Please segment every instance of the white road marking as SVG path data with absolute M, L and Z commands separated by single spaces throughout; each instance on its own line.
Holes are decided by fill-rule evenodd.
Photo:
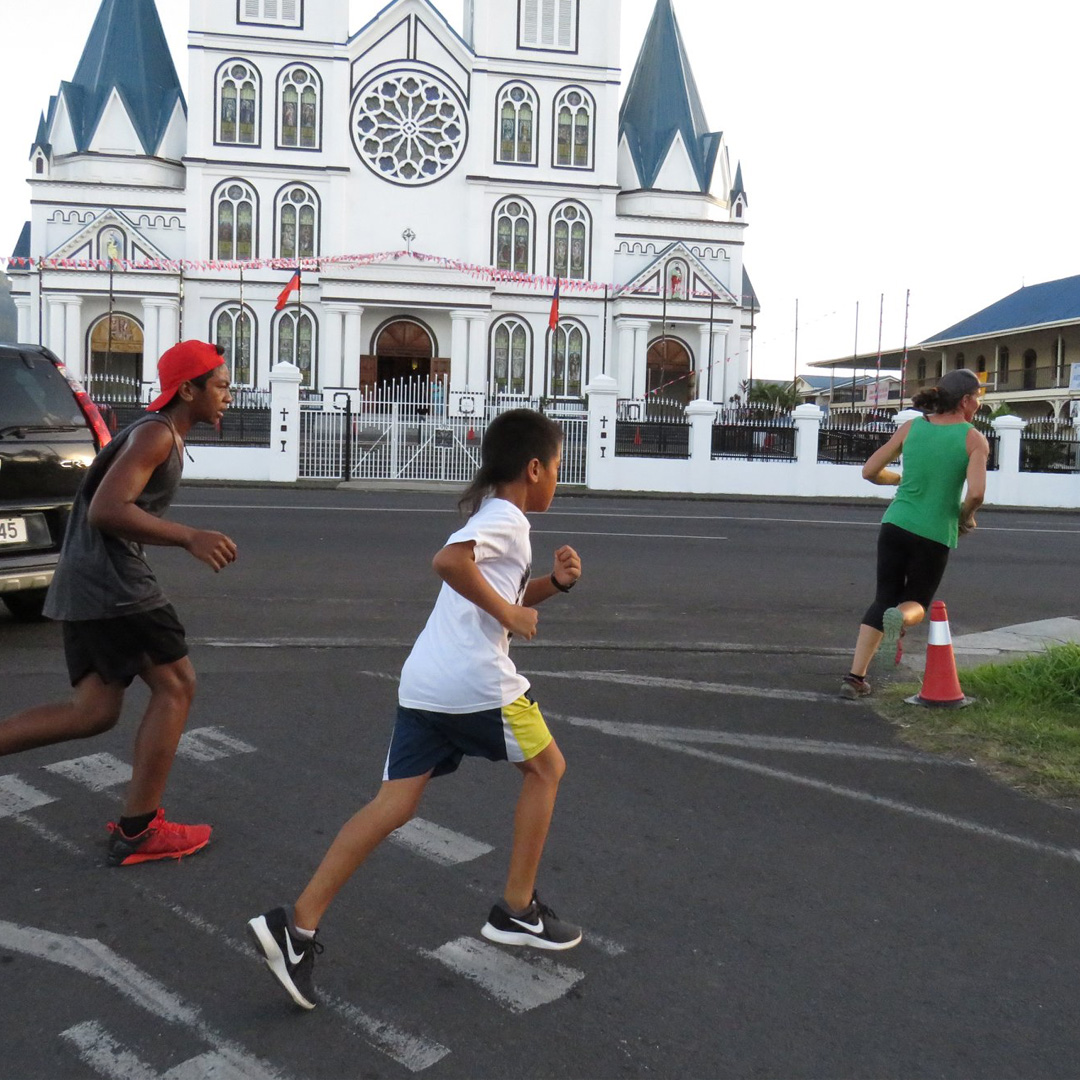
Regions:
M 358 1029 L 369 1043 L 414 1073 L 422 1071 L 435 1064 L 450 1053 L 450 1049 L 426 1037 L 412 1035 L 385 1021 L 369 1015 L 350 1003 L 323 993 L 321 999 Z
M 451 1052 L 447 1047 L 423 1036 L 414 1035 L 389 1022 L 373 1016 L 343 1000 L 320 989 L 319 997 L 323 1005 L 337 1013 L 368 1045 L 385 1054 L 412 1072 L 419 1072 L 431 1066 Z M 145 886 L 133 885 L 134 889 L 201 931 L 208 934 L 236 954 L 248 960 L 254 960 L 255 954 L 250 944 L 239 940 L 196 913 L 190 911 Z
M 79 758 L 67 760 L 44 766 L 45 770 L 80 784 L 96 793 L 130 781 L 131 777 L 131 766 L 108 753 L 99 753 Z
M 991 839 L 1015 845 L 1034 852 L 1080 863 L 1080 849 L 1062 847 L 1009 833 L 968 820 L 870 793 L 693 746 L 685 742 L 677 742 L 659 738 L 645 730 L 637 730 L 644 726 L 564 716 L 565 722 L 666 749 L 783 782 L 789 783 L 875 806 Z
M 210 762 L 234 755 L 255 752 L 255 747 L 224 732 L 215 725 L 186 731 L 181 737 L 177 750 L 178 756 L 201 762 Z
M 633 729 L 641 740 L 658 744 L 668 742 L 713 743 L 737 748 L 836 757 L 844 757 L 949 767 L 972 768 L 973 762 L 956 760 L 923 752 L 795 737 L 762 736 L 733 732 L 598 720 L 546 713 L 550 720 L 591 728 L 613 735 L 629 735 L 629 729 Z
M 61 1033 L 61 1037 L 74 1045 L 82 1061 L 99 1074 L 112 1080 L 161 1080 L 159 1074 L 132 1052 L 118 1043 L 101 1025 L 94 1021 L 89 1021 L 70 1028 Z
M 742 696 L 791 701 L 824 702 L 837 702 L 837 696 L 818 692 L 756 687 L 742 685 L 717 683 L 606 671 L 533 671 L 529 674 L 545 678 L 554 678 L 578 681 L 592 681 L 641 687 L 686 690 L 735 696 Z
M 235 1071 L 233 1075 L 250 1080 L 271 1080 L 282 1076 L 281 1072 L 252 1056 L 242 1047 L 218 1033 L 204 1021 L 198 1010 L 146 973 L 97 940 L 64 935 L 0 920 L 0 947 L 70 968 L 106 983 L 157 1020 L 188 1028 L 216 1050 L 225 1064 Z
M 74 1026 L 61 1033 L 61 1037 L 74 1044 L 82 1061 L 109 1080 L 247 1080 L 254 1074 L 238 1067 L 226 1056 L 215 1051 L 200 1054 L 160 1074 L 131 1051 L 122 1045 L 101 1025 L 94 1020 Z
M 421 855 L 443 866 L 456 865 L 474 860 L 495 850 L 490 845 L 421 818 L 415 818 L 389 835 L 388 839 Z
M 458 974 L 476 983 L 502 1005 L 513 1013 L 522 1013 L 557 1000 L 585 977 L 583 972 L 565 966 L 543 956 L 515 956 L 496 946 L 466 936 L 447 943 L 433 951 L 421 950 L 422 954 L 437 960 Z
M 39 791 L 23 781 L 15 774 L 0 776 L 0 818 L 19 815 L 29 810 L 55 802 L 56 799 Z
M 820 519 L 741 515 L 654 514 L 610 511 L 580 511 L 552 508 L 546 512 L 546 517 L 625 518 L 636 520 L 658 520 L 725 521 L 752 524 L 763 523 L 793 525 L 821 525 L 847 528 L 851 527 L 880 528 L 880 519 L 863 520 L 838 518 L 834 519 Z M 176 509 L 246 510 L 341 512 L 369 514 L 456 514 L 456 510 L 451 508 L 340 506 L 257 504 L 173 504 Z M 1028 527 L 980 526 L 978 532 L 1017 532 L 1043 534 L 1075 535 L 1080 530 Z M 677 501 L 679 496 L 673 493 L 672 500 Z
M 591 944 L 609 956 L 616 957 L 623 955 L 627 952 L 627 948 L 618 942 L 595 933 L 591 930 L 588 930 L 583 939 L 583 944 Z
M 723 536 L 676 534 L 672 533 L 650 534 L 623 532 L 586 532 L 575 529 L 572 535 L 576 537 L 588 536 L 628 538 L 664 539 L 673 540 L 702 540 L 725 541 L 729 539 Z M 567 535 L 567 529 L 555 530 L 532 529 L 531 534 L 536 535 Z

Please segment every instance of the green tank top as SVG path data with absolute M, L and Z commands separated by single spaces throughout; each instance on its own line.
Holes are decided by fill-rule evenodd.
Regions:
M 914 420 L 904 443 L 902 456 L 903 470 L 901 482 L 894 498 L 882 521 L 953 548 L 958 544 L 958 518 L 969 459 L 966 447 L 967 437 L 972 425 L 967 423 L 935 424 L 923 417 Z

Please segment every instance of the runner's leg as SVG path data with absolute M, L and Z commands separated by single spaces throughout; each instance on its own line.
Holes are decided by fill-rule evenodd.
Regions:
M 70 701 L 31 707 L 0 722 L 0 756 L 61 742 L 92 737 L 112 728 L 118 720 L 126 687 L 118 683 L 105 683 L 97 673 L 89 673 L 76 685 Z

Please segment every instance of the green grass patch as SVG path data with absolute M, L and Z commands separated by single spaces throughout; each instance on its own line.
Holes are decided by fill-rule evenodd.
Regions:
M 903 738 L 918 748 L 970 758 L 1013 785 L 1036 794 L 1059 799 L 1080 799 L 1080 643 L 1048 647 L 1044 652 L 1005 664 L 989 664 L 959 672 L 965 694 L 977 700 L 964 709 L 937 709 L 905 704 L 903 698 L 918 692 L 918 685 L 893 684 L 878 698 L 881 713 L 899 726 Z

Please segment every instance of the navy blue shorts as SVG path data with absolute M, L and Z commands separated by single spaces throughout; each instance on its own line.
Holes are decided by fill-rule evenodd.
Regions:
M 553 740 L 537 704 L 524 695 L 503 708 L 465 714 L 450 714 L 412 709 L 399 705 L 383 776 L 384 780 L 408 779 L 425 775 L 440 776 L 455 771 L 465 755 L 500 761 L 524 762 L 541 753 Z

